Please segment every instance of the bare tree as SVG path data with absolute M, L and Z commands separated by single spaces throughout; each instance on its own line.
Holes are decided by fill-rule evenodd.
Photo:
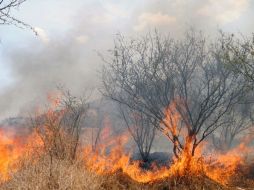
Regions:
M 252 126 L 251 122 L 250 115 L 246 115 L 242 113 L 240 113 L 239 109 L 235 108 L 232 111 L 224 116 L 225 121 L 226 125 L 218 130 L 217 134 L 213 134 L 212 136 L 213 144 L 217 150 L 219 150 L 223 152 L 229 150 L 234 146 L 233 142 L 242 135 L 249 130 Z
M 126 109 L 121 109 L 121 114 L 133 139 L 137 146 L 142 159 L 145 163 L 149 161 L 150 152 L 152 147 L 156 132 L 156 128 L 153 125 L 153 121 L 152 123 L 151 118 L 149 118 L 142 112 L 135 112 L 132 110 L 125 108 Z
M 28 0 L 0 0 L 0 24 L 5 25 L 14 25 L 21 28 L 28 28 L 32 30 L 36 35 L 37 33 L 34 28 L 30 25 L 15 17 L 12 14 L 13 9 L 18 9 L 20 6 L 22 4 Z
M 92 131 L 92 150 L 95 151 L 96 151 L 100 143 L 101 137 L 101 135 L 103 131 L 103 126 L 104 128 L 103 124 L 104 116 L 100 111 L 98 107 L 96 110 L 97 117 L 96 118 L 97 123 L 96 121 L 96 128 L 93 128 Z M 97 130 L 94 130 L 95 129 Z
M 92 137 L 91 141 L 92 149 L 93 151 L 97 151 L 101 144 L 106 142 L 102 142 L 107 139 L 104 138 L 109 138 L 110 133 L 111 131 L 110 126 L 108 126 L 105 124 L 106 120 L 107 117 L 105 113 L 102 113 L 99 109 L 101 108 L 96 108 L 96 115 L 97 113 L 96 122 L 96 128 L 92 128 Z M 104 134 L 107 133 L 109 134 Z
M 217 43 L 208 43 L 203 35 L 192 31 L 185 34 L 184 38 L 177 40 L 170 38 L 164 38 L 156 34 L 146 36 L 140 39 L 133 39 L 129 42 L 120 35 L 116 40 L 110 59 L 104 60 L 107 64 L 103 70 L 104 95 L 124 106 L 137 112 L 145 114 L 147 118 L 151 118 L 154 126 L 165 134 L 169 140 L 173 143 L 173 151 L 177 159 L 184 152 L 193 156 L 197 147 L 205 138 L 224 125 L 223 115 L 227 113 L 238 100 L 242 94 L 244 86 L 242 81 L 242 77 L 234 75 L 225 66 L 224 60 L 216 53 L 222 50 Z

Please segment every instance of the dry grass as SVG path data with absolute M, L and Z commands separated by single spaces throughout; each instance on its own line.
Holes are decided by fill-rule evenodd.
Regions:
M 16 165 L 19 170 L 11 174 L 10 180 L 3 183 L 0 182 L 0 190 L 76 190 L 241 190 L 247 190 L 254 189 L 253 177 L 253 173 L 254 163 L 252 168 L 248 166 L 250 168 L 250 172 L 235 179 L 234 187 L 225 187 L 204 176 L 195 177 L 193 176 L 187 176 L 161 180 L 162 181 L 157 181 L 151 184 L 142 184 L 135 181 L 126 175 L 119 171 L 112 175 L 102 176 L 97 175 L 86 170 L 83 158 L 78 154 L 71 160 L 67 155 L 66 157 L 60 156 L 63 152 L 60 150 L 65 150 L 68 154 L 68 150 L 72 150 L 69 145 L 73 141 L 65 141 L 61 145 L 62 149 L 56 149 L 57 146 L 48 146 L 49 149 L 45 148 L 41 150 L 37 148 L 32 149 L 32 151 L 23 156 Z M 52 150 L 57 151 L 57 154 L 52 154 Z M 244 188 L 236 188 L 239 184 Z M 246 180 L 248 175 L 250 176 L 250 180 Z M 81 150 L 76 152 L 82 152 Z
M 28 162 L 22 162 L 22 169 L 18 172 L 12 175 L 11 180 L 3 184 L 0 188 L 2 190 L 41 190 L 56 189 L 67 190 L 99 189 L 102 182 L 101 178 L 91 173 L 87 172 L 83 169 L 82 162 L 77 161 L 74 163 L 70 163 L 69 161 L 63 160 L 51 159 L 47 156 L 43 156 L 36 164 L 32 164 Z
M 105 189 L 122 190 L 126 189 L 129 190 L 141 190 L 139 189 L 146 190 L 228 190 L 233 188 L 227 188 L 220 185 L 206 178 L 196 178 L 196 177 L 176 179 L 167 179 L 160 181 L 155 182 L 151 184 L 142 184 L 135 182 L 120 172 L 116 174 L 111 176 L 108 176 L 108 180 L 104 183 L 102 185 Z
M 0 186 L 0 190 L 53 190 L 57 189 L 62 190 L 240 190 L 235 187 L 224 187 L 213 181 L 205 177 L 184 177 L 172 179 L 167 179 L 150 184 L 141 184 L 134 181 L 120 171 L 115 173 L 114 175 L 106 176 L 99 176 L 85 170 L 82 161 L 76 161 L 72 163 L 68 160 L 50 159 L 50 157 L 46 155 L 41 157 L 34 165 L 31 160 L 24 160 L 19 163 L 22 169 L 17 172 L 18 173 L 13 174 L 10 180 Z M 244 189 L 254 189 L 245 187 Z

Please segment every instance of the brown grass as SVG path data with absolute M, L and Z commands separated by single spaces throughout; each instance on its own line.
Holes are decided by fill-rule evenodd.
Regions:
M 234 187 L 225 187 L 204 176 L 195 177 L 193 176 L 187 176 L 161 180 L 162 181 L 157 181 L 151 184 L 142 184 L 135 181 L 126 175 L 119 171 L 112 175 L 100 176 L 86 170 L 83 158 L 80 158 L 80 154 L 75 155 L 75 159 L 71 159 L 67 156 L 66 158 L 60 156 L 60 149 L 55 149 L 55 145 L 53 150 L 59 151 L 58 154 L 52 154 L 52 148 L 41 151 L 37 151 L 37 148 L 23 156 L 16 164 L 18 171 L 10 173 L 10 180 L 5 182 L 0 183 L 0 190 L 79 190 L 240 190 L 237 186 L 241 184 L 242 190 L 253 190 L 254 184 L 253 180 L 247 180 L 246 174 L 236 178 L 235 181 Z M 68 153 L 69 141 L 64 141 L 65 143 L 61 144 Z M 252 168 L 248 175 L 253 174 Z
M 70 161 L 53 159 L 52 161 L 48 156 L 43 156 L 36 164 L 32 164 L 28 162 L 21 162 L 22 166 L 21 170 L 16 173 L 12 175 L 11 179 L 5 183 L 0 187 L 1 190 L 34 190 L 39 189 L 37 190 L 59 189 L 72 190 L 91 189 L 99 189 L 102 182 L 101 178 L 91 173 L 84 170 L 81 162 L 76 161 L 75 163 L 68 162 Z
M 230 188 L 224 187 L 214 182 L 207 178 L 201 178 L 195 177 L 187 178 L 185 177 L 177 179 L 166 179 L 152 183 L 153 184 L 142 184 L 135 182 L 128 177 L 119 172 L 111 176 L 106 177 L 109 179 L 105 182 L 107 183 L 102 183 L 102 186 L 106 188 L 104 189 L 123 190 L 125 189 L 130 190 L 141 190 L 139 189 L 146 190 L 225 190 L 234 189 Z
M 237 188 L 224 187 L 216 183 L 205 177 L 186 177 L 171 179 L 167 179 L 150 184 L 141 184 L 134 181 L 120 171 L 115 173 L 114 175 L 106 176 L 99 176 L 85 170 L 82 161 L 77 160 L 72 163 L 68 160 L 50 159 L 50 156 L 44 155 L 37 161 L 33 165 L 31 159 L 20 161 L 21 170 L 13 174 L 10 180 L 0 186 L 0 190 L 53 190 L 57 189 L 62 190 L 151 190 L 221 190 L 237 190 Z

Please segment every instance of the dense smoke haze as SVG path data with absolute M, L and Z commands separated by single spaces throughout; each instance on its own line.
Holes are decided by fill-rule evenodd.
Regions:
M 192 27 L 198 30 L 202 30 L 206 35 L 213 36 L 221 29 L 227 32 L 240 32 L 248 34 L 254 29 L 251 19 L 246 19 L 254 16 L 252 10 L 254 6 L 253 2 L 249 0 L 229 0 L 215 1 L 209 0 L 201 1 L 187 0 L 189 1 L 179 0 L 175 1 L 171 0 L 131 1 L 117 1 L 111 0 L 106 2 L 89 0 L 87 1 L 77 1 L 77 5 L 69 1 L 56 2 L 52 4 L 48 0 L 41 4 L 37 1 L 27 1 L 16 14 L 21 16 L 23 20 L 34 26 L 39 36 L 35 36 L 32 32 L 11 27 L 1 26 L 0 34 L 2 43 L 0 45 L 1 52 L 0 67 L 6 75 L 0 77 L 2 87 L 0 93 L 0 118 L 10 117 L 29 112 L 31 107 L 42 103 L 48 93 L 52 91 L 60 84 L 71 90 L 74 94 L 81 95 L 87 91 L 94 91 L 93 97 L 98 98 L 100 95 L 97 89 L 100 85 L 100 70 L 103 63 L 102 59 L 98 56 L 98 52 L 107 55 L 107 50 L 113 48 L 114 39 L 116 34 L 120 33 L 128 37 L 138 36 L 154 30 L 156 28 L 160 33 L 175 36 L 180 36 L 187 28 Z M 41 16 L 46 13 L 47 16 Z

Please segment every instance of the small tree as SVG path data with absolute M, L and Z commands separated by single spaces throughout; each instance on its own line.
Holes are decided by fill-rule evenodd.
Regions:
M 240 112 L 240 110 L 236 108 L 235 107 L 232 111 L 224 116 L 225 124 L 226 122 L 225 126 L 219 129 L 217 134 L 213 134 L 212 138 L 213 142 L 213 144 L 217 150 L 224 152 L 229 150 L 234 146 L 233 142 L 235 141 L 237 137 L 239 138 L 247 131 L 252 127 L 250 116 Z
M 186 33 L 185 37 L 179 40 L 167 38 L 163 38 L 157 34 L 145 36 L 144 38 L 131 40 L 129 43 L 120 35 L 116 40 L 115 47 L 112 51 L 112 58 L 106 61 L 107 65 L 103 68 L 103 73 L 104 95 L 135 112 L 142 113 L 148 118 L 150 118 L 156 128 L 163 132 L 173 144 L 173 151 L 176 158 L 180 158 L 180 156 L 183 152 L 187 153 L 190 157 L 194 155 L 197 147 L 205 138 L 224 125 L 223 116 L 237 103 L 239 98 L 242 94 L 244 87 L 242 77 L 235 75 L 225 67 L 225 61 L 216 53 L 221 51 L 221 47 L 216 43 L 208 43 L 205 38 L 193 31 Z
M 153 124 L 150 117 L 149 119 L 143 112 L 135 112 L 132 110 L 125 108 L 125 110 L 121 109 L 122 116 L 127 126 L 128 130 L 137 146 L 141 157 L 144 162 L 148 162 L 149 160 L 150 152 L 152 147 L 156 132 L 156 129 Z
M 92 130 L 92 137 L 91 142 L 92 146 L 92 150 L 95 151 L 97 150 L 100 143 L 102 133 L 104 128 L 103 124 L 104 116 L 100 111 L 99 108 L 97 108 L 95 109 L 96 113 L 96 127 L 93 127 Z
M 111 134 L 110 135 L 112 128 L 111 130 L 111 126 L 108 126 L 106 123 L 108 118 L 106 114 L 101 112 L 99 107 L 97 107 L 96 109 L 95 107 L 96 115 L 96 127 L 93 127 L 92 130 L 91 142 L 92 148 L 93 151 L 97 151 L 100 147 L 101 144 L 105 143 L 104 140 L 108 140 L 108 139 Z

